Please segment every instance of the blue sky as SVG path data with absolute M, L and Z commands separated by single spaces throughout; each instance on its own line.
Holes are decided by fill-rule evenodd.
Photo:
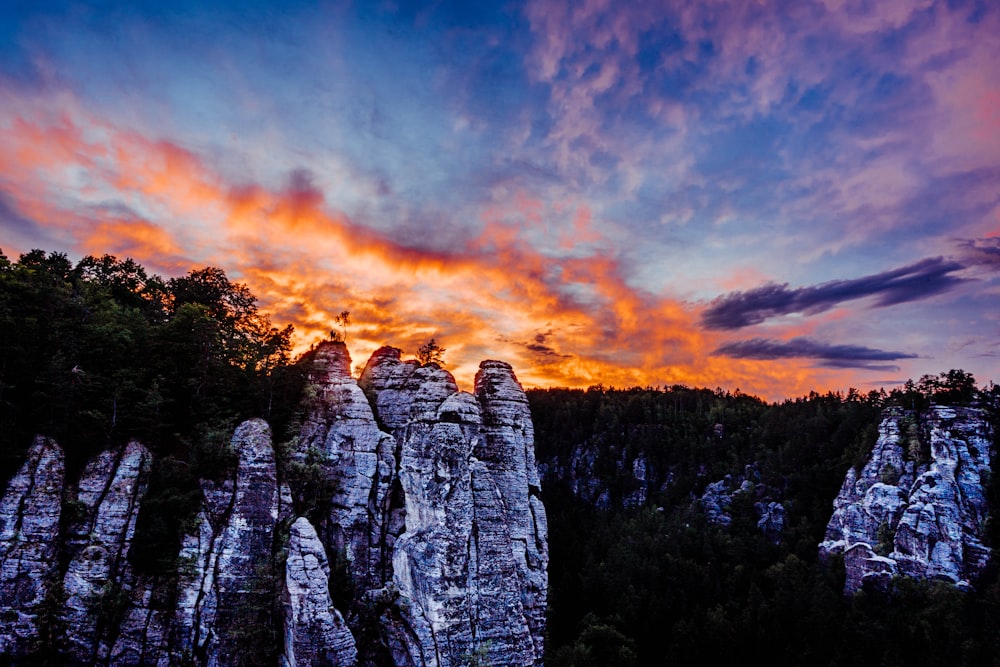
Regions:
M 358 364 L 381 343 L 413 351 L 432 335 L 447 348 L 449 367 L 466 383 L 483 357 L 507 359 L 530 385 L 698 385 L 743 390 L 776 399 L 815 389 L 871 388 L 954 368 L 972 371 L 981 383 L 1000 378 L 1000 28 L 1000 7 L 986 2 L 823 0 L 755 3 L 715 1 L 694 2 L 326 3 L 6 3 L 0 11 L 0 245 L 9 257 L 37 246 L 79 257 L 93 252 L 133 257 L 164 276 L 211 264 L 250 286 L 277 323 L 295 323 L 300 349 L 324 335 L 341 309 L 353 312 L 349 344 Z

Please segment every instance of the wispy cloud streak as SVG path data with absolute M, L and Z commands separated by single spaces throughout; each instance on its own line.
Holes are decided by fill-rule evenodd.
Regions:
M 785 341 L 763 338 L 756 338 L 728 343 L 716 348 L 712 354 L 743 359 L 770 360 L 804 358 L 816 360 L 822 366 L 832 368 L 856 368 L 885 371 L 899 371 L 899 366 L 878 363 L 883 362 L 917 358 L 917 355 L 901 352 L 880 350 L 858 345 L 840 344 L 828 344 L 804 337 L 798 337 Z
M 927 298 L 953 288 L 965 280 L 954 274 L 965 267 L 960 263 L 939 257 L 930 258 L 899 268 L 850 280 L 831 281 L 814 286 L 790 289 L 788 284 L 770 284 L 746 291 L 737 291 L 715 299 L 703 313 L 701 321 L 706 328 L 720 330 L 734 330 L 761 323 L 773 317 L 796 313 L 814 314 L 828 310 L 845 302 L 876 296 L 874 307 L 884 307 Z

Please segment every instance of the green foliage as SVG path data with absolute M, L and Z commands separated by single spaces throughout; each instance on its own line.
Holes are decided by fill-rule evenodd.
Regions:
M 255 565 L 255 571 L 248 583 L 246 589 L 231 593 L 238 598 L 234 616 L 225 625 L 228 630 L 222 640 L 232 659 L 233 667 L 270 667 L 277 664 L 283 643 L 281 633 L 283 613 L 281 607 L 281 595 L 286 556 L 287 526 L 281 526 L 275 535 L 274 552 L 265 554 Z
M 339 313 L 335 318 L 335 323 L 342 328 L 342 332 L 338 332 L 335 330 L 331 330 L 331 339 L 335 341 L 346 342 L 347 340 L 347 328 L 350 321 L 350 315 L 349 311 L 345 310 Z
M 886 521 L 882 521 L 879 525 L 876 536 L 877 541 L 874 550 L 878 555 L 887 556 L 894 550 L 895 531 L 891 525 Z
M 130 558 L 141 570 L 158 574 L 172 573 L 178 570 L 177 562 L 182 536 L 194 528 L 194 521 L 201 504 L 201 492 L 197 478 L 188 463 L 172 456 L 165 456 L 153 467 L 146 495 L 141 506 L 136 527 L 136 536 L 130 552 Z
M 901 439 L 904 444 L 904 455 L 908 460 L 912 460 L 918 465 L 928 462 L 930 458 L 929 446 L 925 444 L 920 432 L 920 426 L 915 415 L 907 415 L 899 422 Z
M 97 592 L 93 599 L 89 600 L 89 611 L 96 621 L 96 626 L 99 633 L 118 626 L 123 618 L 130 605 L 130 597 L 127 590 L 123 588 L 119 582 L 112 582 L 108 581 Z
M 592 614 L 588 614 L 581 622 L 581 630 L 576 640 L 570 645 L 562 647 L 555 653 L 551 663 L 557 667 L 563 666 L 582 667 L 632 667 L 636 664 L 635 641 L 623 633 L 615 624 L 600 620 Z
M 292 454 L 289 447 L 283 447 L 283 453 L 280 461 L 283 477 L 296 492 L 294 500 L 296 515 L 307 517 L 315 525 L 320 525 L 329 514 L 330 504 L 340 488 L 331 474 L 332 467 L 326 454 L 315 447 L 310 447 L 303 457 L 297 457 Z
M 488 667 L 490 664 L 488 655 L 492 645 L 492 640 L 487 640 L 479 645 L 475 650 L 468 654 L 461 655 L 462 664 L 465 667 Z
M 936 376 L 928 375 L 923 375 L 917 385 L 918 390 L 923 394 L 938 403 L 947 404 L 964 404 L 972 401 L 979 395 L 973 374 L 959 369 L 953 369 L 947 372 L 943 372 Z

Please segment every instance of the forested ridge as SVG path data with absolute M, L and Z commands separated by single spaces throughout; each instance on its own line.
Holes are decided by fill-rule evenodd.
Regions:
M 1000 589 L 994 564 L 968 595 L 948 583 L 899 579 L 891 592 L 866 591 L 845 599 L 843 563 L 821 564 L 816 555 L 846 470 L 861 467 L 872 450 L 883 409 L 891 404 L 918 411 L 932 402 L 983 405 L 991 411 L 996 433 L 997 387 L 978 390 L 970 373 L 953 370 L 885 391 L 816 394 L 772 405 L 742 393 L 682 387 L 529 390 L 539 461 L 543 468 L 543 498 L 549 514 L 551 561 L 548 666 L 710 664 L 733 660 L 792 665 L 996 665 L 1000 639 Z M 732 495 L 729 526 L 709 521 L 700 498 L 707 484 L 727 477 L 752 480 L 752 492 Z M 779 501 L 786 510 L 784 528 L 777 536 L 761 530 L 755 500 Z M 594 489 L 594 480 L 575 479 L 570 460 L 581 451 L 591 452 L 590 468 L 602 493 L 581 498 L 580 488 Z M 630 462 L 644 458 L 648 485 L 655 490 L 641 503 L 636 502 L 637 479 Z M 987 530 L 991 545 L 997 544 L 997 521 Z M 997 507 L 998 488 L 989 487 L 991 507 Z
M 998 388 L 979 389 L 970 374 L 955 369 L 886 391 L 815 394 L 774 404 L 737 392 L 684 387 L 646 388 L 537 389 L 528 391 L 549 525 L 550 595 L 546 665 L 659 665 L 759 659 L 775 664 L 994 665 L 1000 652 L 1000 585 L 994 564 L 966 594 L 945 583 L 900 580 L 892 591 L 843 597 L 843 566 L 818 562 L 817 550 L 846 470 L 863 464 L 875 440 L 881 411 L 891 404 L 918 411 L 930 402 L 976 403 L 990 410 L 995 426 Z M 33 250 L 14 261 L 0 254 L 0 472 L 6 480 L 18 468 L 35 433 L 52 436 L 65 448 L 68 470 L 78 470 L 95 453 L 136 438 L 149 447 L 155 459 L 132 556 L 137 569 L 154 572 L 172 569 L 178 541 L 198 502 L 198 479 L 217 476 L 234 464 L 228 441 L 236 424 L 252 416 L 268 419 L 279 445 L 295 435 L 307 361 L 290 359 L 291 327 L 275 327 L 246 286 L 230 281 L 223 271 L 209 266 L 169 280 L 148 273 L 138 263 L 105 255 L 73 263 L 63 254 Z M 707 485 L 728 476 L 751 482 L 752 493 L 732 496 L 728 526 L 710 522 L 699 499 Z M 755 501 L 780 501 L 787 514 L 778 534 L 761 531 Z M 638 495 L 634 460 L 642 458 L 652 492 Z M 988 523 L 989 546 L 997 544 L 997 521 Z M 587 464 L 587 480 L 580 480 L 571 463 Z M 991 506 L 997 508 L 998 485 L 989 485 Z M 351 585 L 334 577 L 330 589 Z M 595 497 L 579 493 L 584 481 Z

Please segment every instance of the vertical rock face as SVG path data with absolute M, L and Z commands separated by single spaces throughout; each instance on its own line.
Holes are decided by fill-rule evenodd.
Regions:
M 175 622 L 176 644 L 181 650 L 202 657 L 202 665 L 235 665 L 247 650 L 261 650 L 247 646 L 247 634 L 259 631 L 275 591 L 271 586 L 269 569 L 279 505 L 276 464 L 267 424 L 261 420 L 252 420 L 241 424 L 233 436 L 233 446 L 239 458 L 234 480 L 217 488 L 207 487 L 204 491 L 205 505 L 198 519 L 198 532 L 187 537 L 182 545 L 181 560 L 191 564 L 193 571 L 181 585 Z
M 281 499 L 269 426 L 260 419 L 241 423 L 231 441 L 239 460 L 232 477 L 220 483 L 202 482 L 203 503 L 193 532 L 184 537 L 178 557 L 179 569 L 176 588 L 168 605 L 153 581 L 136 587 L 110 656 L 111 665 L 178 664 L 213 665 L 241 664 L 254 654 L 275 648 L 260 645 L 262 637 L 272 639 L 268 632 L 274 625 L 270 614 L 277 594 L 272 555 Z
M 395 542 L 392 554 L 393 582 L 404 603 L 396 607 L 406 631 L 398 633 L 394 641 L 405 650 L 405 662 L 415 664 L 452 664 L 453 658 L 472 651 L 473 631 L 469 621 L 468 571 L 469 567 L 469 539 L 473 523 L 473 504 L 470 483 L 470 457 L 478 431 L 479 407 L 469 394 L 454 394 L 440 405 L 453 421 L 415 420 L 407 425 L 401 444 L 399 482 L 405 501 L 405 530 Z
M 515 377 L 511 365 L 498 361 L 483 361 L 476 377 L 476 395 L 483 407 L 483 437 L 475 452 L 499 490 L 505 515 L 503 521 L 509 529 L 512 549 L 527 621 L 538 658 L 542 654 L 547 596 L 547 577 L 548 551 L 546 514 L 540 499 L 540 483 L 534 453 L 534 434 L 527 397 Z
M 538 466 L 542 480 L 550 480 L 555 483 L 566 483 L 576 498 L 600 510 L 607 510 L 613 507 L 624 507 L 637 508 L 645 506 L 655 493 L 664 491 L 670 483 L 671 477 L 669 471 L 657 469 L 642 451 L 630 451 L 629 447 L 617 448 L 608 444 L 598 437 L 578 443 L 572 447 L 568 453 L 541 461 Z M 607 469 L 613 466 L 617 471 L 614 485 L 605 476 L 593 474 L 595 469 Z
M 87 465 L 78 481 L 66 489 L 62 451 L 51 440 L 37 438 L 22 469 L 10 482 L 0 512 L 0 662 L 25 660 L 49 639 L 68 664 L 139 666 L 274 664 L 286 666 L 380 664 L 447 667 L 473 663 L 532 666 L 542 664 L 548 557 L 545 510 L 541 503 L 528 401 L 509 364 L 489 360 L 481 365 L 474 393 L 460 392 L 451 374 L 436 365 L 401 360 L 399 350 L 384 347 L 371 358 L 359 384 L 350 376 L 351 361 L 343 344 L 326 342 L 314 351 L 304 425 L 291 450 L 292 462 L 321 477 L 331 491 L 321 511 L 304 503 L 317 523 L 294 515 L 292 498 L 303 500 L 307 484 L 290 488 L 281 479 L 268 425 L 260 419 L 242 423 L 231 440 L 238 462 L 225 480 L 201 482 L 201 507 L 176 556 L 176 571 L 163 575 L 135 572 L 128 561 L 153 458 L 139 442 L 100 455 Z M 342 611 L 334 607 L 331 591 L 353 591 L 353 598 Z M 59 532 L 63 491 L 70 510 Z
M 353 573 L 363 587 L 378 587 L 383 575 L 384 545 L 386 529 L 384 511 L 395 466 L 395 442 L 392 436 L 380 431 L 367 398 L 350 373 L 351 360 L 344 343 L 327 343 L 315 350 L 309 381 L 315 394 L 310 400 L 312 408 L 306 415 L 298 442 L 296 455 L 303 461 L 317 458 L 337 490 L 331 501 L 326 531 L 328 548 L 342 552 L 353 565 Z
M 38 437 L 29 450 L 27 461 L 10 481 L 0 506 L 0 656 L 21 656 L 35 649 L 39 639 L 42 607 L 57 574 L 57 549 L 65 469 L 63 451 L 49 438 Z
M 877 584 L 897 575 L 943 579 L 964 587 L 984 569 L 990 553 L 981 541 L 988 508 L 982 479 L 990 473 L 992 437 L 986 416 L 978 408 L 934 406 L 920 416 L 897 408 L 888 410 L 880 426 L 879 435 L 870 459 L 860 473 L 850 470 L 834 503 L 834 512 L 819 552 L 822 557 L 843 553 L 847 575 L 845 593 L 853 593 L 867 583 Z
M 391 565 L 386 584 L 399 595 L 384 620 L 395 663 L 413 665 L 455 665 L 468 663 L 474 655 L 482 655 L 493 664 L 524 665 L 539 664 L 542 658 L 547 579 L 547 531 L 534 458 L 533 433 L 526 396 L 507 363 L 484 361 L 477 377 L 475 395 L 459 392 L 452 376 L 436 365 L 401 361 L 399 349 L 383 348 L 375 353 L 362 374 L 360 384 L 373 396 L 378 418 L 393 433 L 396 445 L 397 472 L 387 506 Z
M 334 608 L 329 593 L 330 568 L 324 548 L 311 524 L 304 518 L 298 518 L 292 526 L 289 539 L 285 579 L 285 593 L 283 598 L 285 638 L 284 662 L 290 667 L 313 665 L 336 665 L 348 667 L 357 663 L 357 651 L 354 639 L 339 611 Z
M 61 615 L 67 635 L 67 649 L 73 659 L 83 664 L 93 664 L 106 657 L 109 647 L 101 642 L 100 632 L 109 630 L 108 624 L 118 621 L 115 616 L 130 593 L 132 584 L 128 564 L 128 555 L 133 539 L 140 501 L 146 489 L 151 458 L 147 449 L 133 440 L 122 451 L 105 451 L 87 465 L 77 486 L 77 500 L 82 516 L 70 526 L 67 541 L 70 546 L 78 544 L 64 577 L 65 607 Z
M 700 498 L 700 503 L 707 519 L 711 523 L 726 527 L 732 524 L 733 519 L 730 509 L 732 501 L 739 496 L 750 496 L 754 501 L 754 509 L 757 515 L 757 527 L 771 540 L 778 544 L 785 522 L 785 506 L 772 498 L 780 495 L 780 490 L 772 488 L 760 483 L 760 472 L 756 463 L 745 465 L 743 473 L 735 476 L 728 474 L 721 480 L 707 484 Z

